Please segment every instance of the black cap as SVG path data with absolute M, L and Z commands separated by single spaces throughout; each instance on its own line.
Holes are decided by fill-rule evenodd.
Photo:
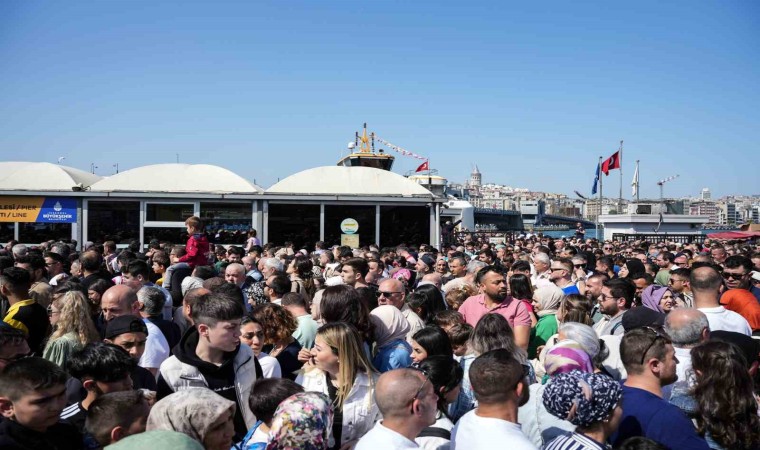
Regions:
M 122 334 L 129 333 L 140 332 L 148 334 L 147 326 L 142 319 L 136 316 L 128 315 L 124 316 L 121 316 L 114 318 L 107 322 L 105 336 L 106 339 L 112 339 Z
M 666 315 L 654 310 L 641 306 L 630 309 L 625 312 L 622 318 L 622 325 L 625 331 L 629 331 L 638 328 L 649 326 L 663 326 Z

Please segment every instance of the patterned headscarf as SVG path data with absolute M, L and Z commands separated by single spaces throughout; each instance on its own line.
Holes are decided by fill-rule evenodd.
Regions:
M 185 434 L 202 443 L 214 423 L 225 413 L 229 411 L 234 418 L 236 407 L 235 402 L 228 400 L 206 388 L 192 388 L 173 393 L 159 401 L 152 407 L 147 422 L 146 430 L 164 430 L 175 431 Z
M 284 400 L 277 408 L 273 417 L 269 435 L 269 439 L 266 450 L 327 450 L 329 438 L 332 428 L 333 412 L 329 398 L 322 393 L 312 392 L 305 392 L 296 394 Z
M 620 401 L 622 396 L 622 388 L 618 382 L 606 375 L 573 371 L 573 372 L 556 375 L 545 389 L 543 396 L 543 403 L 548 412 L 562 420 L 566 420 L 579 427 L 586 427 L 606 419 L 611 415 L 613 410 Z
M 410 329 L 409 323 L 397 307 L 390 305 L 381 305 L 374 309 L 370 313 L 370 320 L 374 326 L 374 335 L 378 349 L 396 340 L 405 340 L 406 336 Z
M 552 376 L 577 370 L 589 373 L 593 372 L 593 365 L 589 356 L 579 343 L 573 340 L 566 339 L 558 342 L 554 347 L 547 351 L 544 362 L 545 370 L 547 375 Z
M 654 285 L 650 285 L 642 291 L 641 297 L 642 301 L 642 306 L 656 311 L 662 313 L 666 311 L 660 306 L 660 302 L 665 294 L 670 289 L 664 286 Z

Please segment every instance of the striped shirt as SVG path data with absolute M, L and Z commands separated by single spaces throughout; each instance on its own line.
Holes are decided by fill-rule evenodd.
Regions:
M 584 435 L 575 432 L 571 434 L 565 434 L 558 436 L 543 446 L 543 450 L 606 450 L 610 448 L 609 446 L 601 444 L 590 438 Z
M 73 425 L 77 427 L 80 432 L 84 432 L 85 421 L 87 416 L 87 410 L 83 409 L 81 401 L 70 405 L 63 409 L 60 415 L 60 419 Z

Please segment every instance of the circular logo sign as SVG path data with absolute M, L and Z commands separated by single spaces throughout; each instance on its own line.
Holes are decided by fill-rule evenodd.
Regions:
M 341 222 L 340 227 L 341 231 L 345 234 L 355 234 L 358 230 L 359 226 L 358 222 L 354 219 L 350 218 L 346 218 Z

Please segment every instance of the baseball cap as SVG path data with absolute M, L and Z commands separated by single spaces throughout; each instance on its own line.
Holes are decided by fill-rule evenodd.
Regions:
M 106 339 L 112 339 L 122 334 L 137 332 L 148 334 L 147 326 L 142 319 L 136 316 L 127 315 L 125 316 L 121 316 L 114 318 L 107 322 L 105 336 Z

